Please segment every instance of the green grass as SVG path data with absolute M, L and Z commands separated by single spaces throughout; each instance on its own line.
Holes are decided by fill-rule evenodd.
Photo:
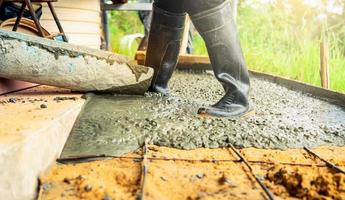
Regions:
M 316 19 L 317 10 L 312 12 L 307 9 L 297 9 L 296 13 L 287 13 L 275 6 L 255 10 L 254 8 L 242 6 L 239 10 L 238 22 L 238 28 L 240 35 L 241 43 L 247 63 L 250 69 L 279 75 L 309 83 L 315 85 L 320 86 L 320 76 L 319 72 L 320 60 L 320 32 L 321 26 Z M 330 85 L 331 89 L 336 91 L 345 92 L 345 33 L 344 19 L 342 22 L 333 22 L 335 28 L 332 28 L 332 24 L 328 25 L 328 41 L 330 48 Z M 120 40 L 125 34 L 143 33 L 143 28 L 136 14 L 132 12 L 111 13 L 111 43 L 113 51 L 133 57 L 136 51 L 137 43 L 133 44 L 130 50 L 120 46 Z M 207 50 L 201 37 L 195 32 L 194 45 L 194 54 L 203 55 L 207 55 Z
M 238 25 L 242 46 L 249 68 L 254 70 L 276 74 L 305 82 L 319 86 L 321 85 L 319 69 L 320 67 L 320 37 L 312 31 L 317 29 L 317 23 L 311 19 L 310 20 L 304 19 L 308 23 L 302 24 L 291 23 L 291 16 L 272 9 L 262 13 L 255 12 L 243 8 L 238 21 Z M 345 67 L 344 48 L 340 48 L 338 38 L 340 36 L 330 34 L 328 40 L 330 47 L 330 59 L 329 63 L 330 69 L 330 89 L 345 92 Z M 261 26 L 255 26 L 255 24 L 264 24 Z M 245 16 L 242 12 L 246 12 Z
M 111 12 L 110 15 L 109 19 L 110 17 L 109 24 L 110 24 L 109 28 L 111 44 L 112 51 L 113 51 L 120 54 L 124 54 L 129 56 L 133 59 L 135 54 L 138 44 L 139 45 L 138 41 L 133 42 L 133 43 L 130 49 L 126 48 L 126 46 L 121 46 L 120 43 L 122 38 L 126 35 L 137 33 L 142 33 L 144 32 L 143 25 L 141 24 L 137 15 L 135 12 Z

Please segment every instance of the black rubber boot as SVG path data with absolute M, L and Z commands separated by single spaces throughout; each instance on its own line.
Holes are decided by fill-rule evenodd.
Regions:
M 250 107 L 248 99 L 249 87 L 250 87 L 249 76 L 242 51 L 231 11 L 230 4 L 228 0 L 221 3 L 216 6 L 212 5 L 209 9 L 205 9 L 200 12 L 197 4 L 190 3 L 190 5 L 187 5 L 188 12 L 191 16 L 192 22 L 205 41 L 216 78 L 221 82 L 225 90 L 225 95 L 219 102 L 212 106 L 199 109 L 198 113 L 214 116 L 228 117 L 241 116 L 248 112 Z M 199 5 L 207 5 L 209 0 L 198 0 Z
M 184 30 L 185 19 L 186 15 L 185 13 L 172 13 L 158 8 L 154 3 L 153 8 L 153 17 L 150 31 L 146 57 L 145 66 L 149 66 L 154 68 L 154 74 L 151 85 L 148 91 L 160 93 L 164 95 L 168 94 L 168 82 L 172 75 L 177 63 Z

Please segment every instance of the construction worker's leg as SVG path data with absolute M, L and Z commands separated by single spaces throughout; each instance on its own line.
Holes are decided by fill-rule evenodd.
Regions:
M 199 114 L 205 114 L 215 116 L 221 116 L 226 117 L 239 116 L 245 114 L 249 109 L 249 105 L 248 96 L 250 83 L 248 73 L 233 18 L 231 11 L 229 0 L 216 0 L 212 1 L 206 0 L 193 0 L 185 5 L 195 27 L 199 32 L 205 41 L 216 78 L 218 79 L 225 89 L 225 95 L 219 102 L 212 106 L 199 109 Z
M 176 1 L 156 1 L 153 5 L 153 17 L 152 19 L 148 45 L 145 63 L 146 66 L 154 67 L 154 74 L 151 85 L 149 91 L 156 92 L 164 94 L 168 94 L 168 82 L 171 77 L 178 60 L 179 52 L 183 35 L 186 14 L 183 12 L 173 12 L 163 9 L 170 6 L 166 5 Z M 181 11 L 179 10 L 173 10 L 176 11 Z
M 150 27 L 152 18 L 152 12 L 150 11 L 138 11 L 138 15 L 140 20 L 144 26 L 145 36 L 149 34 Z M 152 3 L 152 0 L 138 0 L 139 3 Z
M 141 51 L 145 51 L 147 50 L 148 38 L 150 28 L 152 17 L 152 12 L 150 11 L 138 11 L 138 15 L 141 21 L 144 26 L 144 30 L 145 32 L 144 36 L 141 41 L 138 47 L 138 50 Z M 152 0 L 138 0 L 139 3 L 152 3 Z
M 186 50 L 187 54 L 193 54 L 194 51 L 193 46 L 193 40 L 194 36 L 193 38 L 194 27 L 192 23 L 190 23 L 190 25 L 188 33 L 188 42 Z

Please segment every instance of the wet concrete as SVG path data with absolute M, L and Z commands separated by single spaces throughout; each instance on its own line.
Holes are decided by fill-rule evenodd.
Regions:
M 170 84 L 171 92 L 170 97 L 161 97 L 156 95 L 148 94 L 144 97 L 136 96 L 107 96 L 89 95 L 88 101 L 78 119 L 62 154 L 62 158 L 98 155 L 119 155 L 141 147 L 146 137 L 153 144 L 184 149 L 193 149 L 199 147 L 217 148 L 227 146 L 231 143 L 238 147 L 250 147 L 279 149 L 296 148 L 305 146 L 314 147 L 321 145 L 332 145 L 345 146 L 345 109 L 303 93 L 297 92 L 267 81 L 254 78 L 251 79 L 251 98 L 256 115 L 251 117 L 236 119 L 214 118 L 205 118 L 197 115 L 197 109 L 202 105 L 209 105 L 216 102 L 222 95 L 223 91 L 221 86 L 211 73 L 195 74 L 183 72 L 176 72 Z
M 148 67 L 137 65 L 126 56 L 69 44 L 23 34 L 19 33 L 0 30 L 0 77 L 9 79 L 18 80 L 70 89 L 74 91 L 89 92 L 103 92 L 121 94 L 144 94 L 147 90 L 150 84 L 153 73 L 153 69 Z

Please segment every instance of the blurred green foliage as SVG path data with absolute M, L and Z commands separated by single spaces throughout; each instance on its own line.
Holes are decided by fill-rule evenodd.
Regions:
M 112 51 L 118 53 L 127 55 L 133 58 L 134 58 L 135 53 L 138 45 L 139 45 L 139 41 L 134 41 L 130 49 L 128 49 L 126 44 L 125 46 L 121 45 L 121 40 L 124 36 L 136 33 L 142 33 L 144 32 L 144 28 L 140 21 L 138 16 L 136 12 L 129 12 L 125 11 L 117 12 L 114 11 L 109 13 L 109 28 L 111 44 Z

